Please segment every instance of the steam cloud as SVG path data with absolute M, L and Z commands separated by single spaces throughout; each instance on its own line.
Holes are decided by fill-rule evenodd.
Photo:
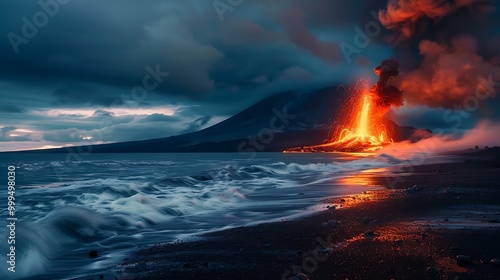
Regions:
M 409 71 L 403 72 L 395 83 L 404 93 L 405 100 L 413 104 L 435 107 L 453 108 L 465 102 L 468 96 L 473 96 L 478 88 L 484 85 L 485 80 L 496 82 L 500 80 L 500 47 L 491 47 L 488 53 L 488 45 L 499 44 L 498 34 L 493 34 L 497 21 L 488 17 L 487 13 L 494 11 L 495 7 L 491 0 L 389 0 L 386 10 L 379 11 L 379 19 L 387 29 L 395 31 L 397 45 L 404 42 L 406 47 L 412 44 L 418 44 L 421 60 L 417 68 Z M 397 76 L 396 71 L 391 70 L 391 63 L 384 62 L 374 70 L 380 72 L 380 79 L 376 86 L 381 94 L 383 104 L 393 104 L 385 101 L 395 100 L 396 104 L 400 104 L 398 95 L 394 88 L 385 88 L 387 84 L 386 76 Z M 494 96 L 496 92 L 492 92 L 490 87 L 489 97 Z
M 482 121 L 474 128 L 461 136 L 451 135 L 437 135 L 417 142 L 411 143 L 408 141 L 400 142 L 382 149 L 377 152 L 378 156 L 384 157 L 393 160 L 410 160 L 415 165 L 423 164 L 430 159 L 436 154 L 453 151 L 462 150 L 475 147 L 476 145 L 482 148 L 486 146 L 493 147 L 498 145 L 498 138 L 497 134 L 500 129 L 500 123 L 494 123 L 486 121 Z

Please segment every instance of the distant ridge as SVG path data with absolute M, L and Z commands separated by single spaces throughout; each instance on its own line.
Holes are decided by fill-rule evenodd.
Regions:
M 152 153 L 197 152 L 279 152 L 293 147 L 313 145 L 323 143 L 328 137 L 335 112 L 342 106 L 341 101 L 344 93 L 336 87 L 327 87 L 318 91 L 306 92 L 282 92 L 264 99 L 226 120 L 200 131 L 170 137 L 146 140 L 86 146 L 80 146 L 81 150 L 94 153 Z M 399 141 L 408 139 L 415 141 L 432 135 L 432 131 L 400 126 L 391 121 L 387 121 L 386 126 L 392 133 L 394 141 Z M 16 153 L 66 153 L 78 147 L 23 151 Z

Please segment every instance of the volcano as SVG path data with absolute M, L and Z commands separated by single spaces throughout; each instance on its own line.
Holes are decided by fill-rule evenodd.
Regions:
M 395 58 L 391 58 L 382 61 L 374 70 L 375 73 L 379 78 L 376 84 L 368 92 L 367 84 L 364 80 L 360 80 L 355 87 L 349 89 L 347 98 L 342 102 L 345 104 L 344 109 L 341 114 L 337 114 L 336 118 L 338 125 L 332 129 L 339 131 L 325 144 L 293 148 L 284 151 L 285 153 L 294 152 L 342 152 L 369 153 L 380 149 L 387 145 L 394 143 L 393 137 L 397 136 L 394 129 L 387 129 L 393 126 L 386 117 L 391 107 L 399 107 L 404 105 L 403 92 L 395 86 L 388 83 L 391 79 L 399 75 L 399 61 Z
M 335 121 L 344 110 L 346 97 L 350 92 L 341 86 L 333 86 L 313 91 L 288 91 L 269 96 L 246 109 L 215 125 L 199 131 L 175 136 L 155 139 L 88 146 L 82 146 L 81 150 L 90 151 L 94 153 L 145 153 L 178 152 L 237 152 L 242 153 L 265 152 L 279 152 L 296 147 L 311 146 L 320 143 L 329 143 L 337 130 L 341 127 L 339 123 Z M 389 120 L 384 120 L 382 125 L 394 141 L 410 140 L 417 141 L 433 134 L 428 130 L 421 130 L 411 127 L 400 126 Z M 28 151 L 35 152 L 68 153 L 74 147 Z

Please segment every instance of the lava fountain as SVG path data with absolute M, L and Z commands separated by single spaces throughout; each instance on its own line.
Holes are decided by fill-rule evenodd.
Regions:
M 355 125 L 353 128 L 346 127 L 348 123 L 353 123 L 348 117 L 342 121 L 344 128 L 338 133 L 336 138 L 331 139 L 329 143 L 315 146 L 308 146 L 289 149 L 284 151 L 285 153 L 318 152 L 353 152 L 364 153 L 373 152 L 384 147 L 384 146 L 392 143 L 392 140 L 388 139 L 387 133 L 380 121 L 379 112 L 375 112 L 372 103 L 373 96 L 370 92 L 365 92 L 360 100 L 358 107 L 354 113 L 351 113 L 356 120 L 354 121 Z
M 365 94 L 363 98 L 363 102 L 361 107 L 361 111 L 359 115 L 358 125 L 354 131 L 351 131 L 347 129 L 342 130 L 340 137 L 337 141 L 328 145 L 335 146 L 343 146 L 344 150 L 351 149 L 365 151 L 374 151 L 383 147 L 384 142 L 384 134 L 386 134 L 385 130 L 382 130 L 378 136 L 371 133 L 369 121 L 374 119 L 370 117 L 370 108 L 369 95 Z
M 356 86 L 352 100 L 356 100 L 355 104 L 353 107 L 347 100 L 342 104 L 344 108 L 354 107 L 354 109 L 343 112 L 336 119 L 341 121 L 341 125 L 335 127 L 341 127 L 340 133 L 338 133 L 325 144 L 314 146 L 308 146 L 289 149 L 284 151 L 285 153 L 316 152 L 337 152 L 368 153 L 376 151 L 393 142 L 384 124 L 387 122 L 384 116 L 390 110 L 391 106 L 398 107 L 403 105 L 403 100 L 402 91 L 395 86 L 390 84 L 390 80 L 399 75 L 399 62 L 394 57 L 383 61 L 373 70 L 379 78 L 376 84 L 369 91 L 364 85 L 360 91 Z

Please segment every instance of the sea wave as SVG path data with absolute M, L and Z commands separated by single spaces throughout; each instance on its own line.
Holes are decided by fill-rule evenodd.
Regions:
M 357 170 L 387 166 L 386 162 L 368 159 L 345 162 L 287 162 L 272 158 L 255 162 L 228 161 L 208 159 L 190 162 L 186 161 L 178 162 L 168 160 L 142 161 L 132 164 L 130 160 L 96 161 L 87 161 L 65 166 L 60 162 L 33 163 L 20 165 L 19 169 L 29 170 L 31 182 L 20 187 L 18 196 L 24 198 L 17 211 L 24 219 L 18 228 L 19 266 L 24 268 L 17 276 L 28 277 L 45 273 L 49 275 L 64 275 L 77 267 L 81 269 L 93 263 L 88 256 L 88 251 L 97 248 L 104 253 L 97 259 L 109 258 L 117 248 L 130 248 L 138 245 L 174 240 L 177 236 L 231 226 L 245 225 L 295 214 L 327 197 L 342 194 L 353 189 L 346 190 L 332 184 L 334 179 Z M 54 181 L 54 175 L 48 172 L 47 163 L 58 168 L 70 168 L 62 181 Z M 3 251 L 8 250 L 3 242 L 0 247 Z M 0 233 L 6 233 L 4 228 Z

